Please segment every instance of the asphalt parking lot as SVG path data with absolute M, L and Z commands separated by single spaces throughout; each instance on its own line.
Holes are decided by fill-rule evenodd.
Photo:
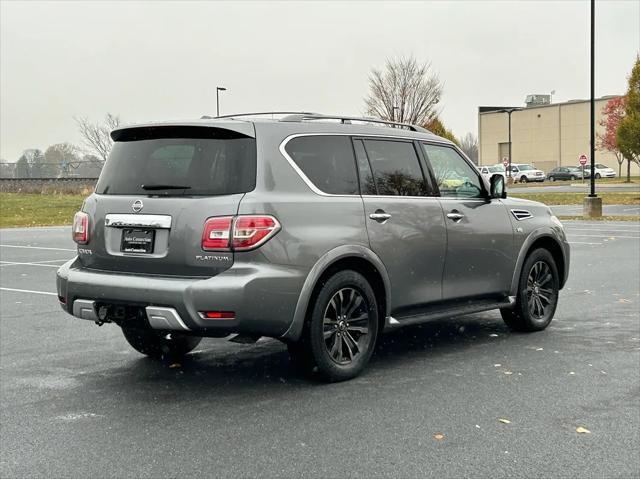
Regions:
M 640 224 L 631 222 L 565 222 L 572 245 L 572 269 L 554 321 L 546 331 L 529 335 L 510 333 L 496 312 L 459 317 L 385 334 L 368 370 L 360 378 L 340 384 L 320 384 L 295 376 L 283 345 L 273 340 L 246 347 L 216 339 L 204 340 L 194 354 L 180 364 L 158 363 L 141 356 L 130 348 L 115 325 L 97 326 L 62 313 L 55 294 L 55 268 L 75 254 L 68 227 L 0 230 L 0 477 L 378 477 L 640 477 Z M 576 433 L 579 426 L 591 433 Z

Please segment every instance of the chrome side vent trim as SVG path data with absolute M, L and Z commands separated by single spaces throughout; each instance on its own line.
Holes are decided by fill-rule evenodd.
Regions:
M 531 212 L 527 210 L 521 209 L 511 209 L 510 211 L 517 220 L 520 221 L 532 218 L 533 216 Z

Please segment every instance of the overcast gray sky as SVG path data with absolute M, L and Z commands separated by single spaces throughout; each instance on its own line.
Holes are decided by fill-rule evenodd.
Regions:
M 370 68 L 383 66 L 386 57 L 413 54 L 419 59 L 430 60 L 445 86 L 441 107 L 443 122 L 458 135 L 476 131 L 478 105 L 523 104 L 526 94 L 556 92 L 554 102 L 589 96 L 589 1 L 452 1 L 434 2 L 182 2 L 107 2 L 3 1 L 0 5 L 1 28 L 0 59 L 0 158 L 15 162 L 24 148 L 42 148 L 57 142 L 79 142 L 73 116 L 86 116 L 94 120 L 111 111 L 129 122 L 194 117 L 215 112 L 215 87 L 220 84 L 230 90 L 221 94 L 221 113 L 286 109 L 362 115 Z M 623 93 L 635 55 L 640 51 L 640 0 L 597 0 L 597 96 Z

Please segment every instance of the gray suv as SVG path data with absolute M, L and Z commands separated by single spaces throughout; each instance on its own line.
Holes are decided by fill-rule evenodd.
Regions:
M 76 317 L 98 323 L 117 323 L 133 348 L 152 357 L 173 357 L 191 352 L 203 337 L 232 337 L 239 342 L 255 341 L 264 335 L 286 342 L 294 365 L 330 381 L 349 379 L 360 373 L 369 361 L 380 332 L 450 316 L 499 309 L 508 327 L 520 331 L 540 331 L 550 323 L 569 270 L 569 248 L 562 225 L 545 204 L 507 198 L 501 174 L 486 181 L 456 145 L 419 127 L 373 120 L 300 113 L 267 120 L 241 115 L 184 122 L 128 126 L 112 131 L 114 146 L 93 192 L 76 215 L 72 232 L 79 255 L 57 271 L 57 289 L 62 309 Z

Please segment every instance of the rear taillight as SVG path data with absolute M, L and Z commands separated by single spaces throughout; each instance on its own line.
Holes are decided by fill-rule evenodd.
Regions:
M 232 246 L 234 250 L 247 250 L 255 248 L 267 241 L 280 230 L 280 225 L 274 217 L 270 216 L 239 216 L 235 219 L 232 240 Z
M 229 216 L 225 217 L 218 217 L 210 218 L 205 222 L 202 240 L 202 250 L 229 250 L 230 244 L 230 233 L 233 220 L 233 217 Z
M 73 240 L 78 244 L 87 244 L 89 240 L 89 215 L 86 213 L 80 211 L 75 214 L 73 222 L 72 233 Z
M 205 222 L 202 240 L 202 250 L 232 251 L 244 251 L 256 248 L 263 244 L 276 234 L 280 229 L 280 224 L 274 217 L 267 215 L 242 215 L 234 217 L 216 217 L 210 218 Z

